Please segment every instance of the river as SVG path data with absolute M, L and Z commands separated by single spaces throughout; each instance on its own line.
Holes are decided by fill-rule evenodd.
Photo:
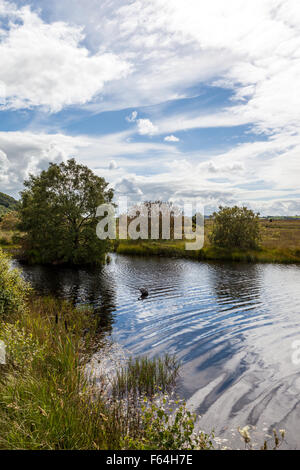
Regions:
M 257 428 L 253 433 L 257 441 L 274 428 L 286 430 L 288 448 L 300 448 L 300 354 L 292 346 L 300 348 L 300 266 L 272 264 L 209 263 L 178 259 L 153 257 L 147 258 L 112 254 L 111 263 L 102 268 L 86 269 L 76 269 L 57 267 L 21 266 L 25 277 L 40 292 L 70 299 L 76 302 L 93 304 L 100 319 L 101 327 L 131 354 L 150 354 L 175 353 L 182 363 L 179 392 L 188 402 L 189 406 L 202 415 L 201 428 L 208 430 L 213 428 L 229 447 L 241 445 L 236 427 L 248 424 Z M 148 287 L 149 297 L 140 301 L 138 287 Z

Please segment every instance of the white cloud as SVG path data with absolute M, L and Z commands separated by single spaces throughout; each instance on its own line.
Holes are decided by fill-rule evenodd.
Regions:
M 144 135 L 153 135 L 158 132 L 158 128 L 148 119 L 139 119 L 137 120 L 138 130 L 139 134 Z
M 179 138 L 173 135 L 168 135 L 170 136 L 166 136 L 164 139 L 165 141 L 170 142 L 179 142 L 180 140 Z
M 49 25 L 27 8 L 18 10 L 11 5 L 0 0 L 0 14 L 9 14 L 10 28 L 0 30 L 1 67 L 0 72 L 0 103 L 6 93 L 8 106 L 17 108 L 41 105 L 54 111 L 70 104 L 94 103 L 85 106 L 98 111 L 150 105 L 174 99 L 194 96 L 200 83 L 217 85 L 231 89 L 233 96 L 232 106 L 211 112 L 204 108 L 193 112 L 139 119 L 136 110 L 128 118 L 129 122 L 136 122 L 140 135 L 165 135 L 169 138 L 181 130 L 249 125 L 258 133 L 268 135 L 268 139 L 235 145 L 232 149 L 204 155 L 200 152 L 180 153 L 175 145 L 129 141 L 134 132 L 111 134 L 99 138 L 37 135 L 26 132 L 0 135 L 0 152 L 1 178 L 15 188 L 20 186 L 23 176 L 32 170 L 36 171 L 48 162 L 74 154 L 99 172 L 106 171 L 108 180 L 113 173 L 113 185 L 125 178 L 149 198 L 188 197 L 207 194 L 211 207 L 227 194 L 226 201 L 246 202 L 275 210 L 274 202 L 279 211 L 298 210 L 300 162 L 300 95 L 298 91 L 300 75 L 300 9 L 298 0 L 213 0 L 207 2 L 196 0 L 136 0 L 101 2 L 94 0 L 82 2 L 54 0 L 48 5 L 52 15 Z M 117 157 L 119 167 L 109 172 L 110 160 Z M 152 165 L 159 154 L 160 165 Z
M 58 162 L 74 156 L 80 162 L 87 165 L 100 175 L 105 177 L 116 190 L 116 195 L 126 194 L 135 200 L 144 199 L 172 200 L 180 204 L 185 200 L 197 200 L 203 203 L 207 210 L 214 210 L 221 204 L 240 204 L 245 203 L 264 214 L 298 214 L 300 205 L 298 176 L 300 172 L 300 163 L 297 152 L 290 152 L 292 140 L 279 139 L 271 142 L 262 142 L 244 145 L 225 153 L 210 156 L 210 160 L 199 162 L 197 156 L 176 154 L 172 147 L 168 150 L 167 145 L 136 143 L 127 143 L 127 134 L 123 133 L 95 138 L 84 136 L 73 137 L 62 134 L 36 134 L 29 132 L 0 132 L 0 186 L 15 196 L 22 189 L 23 181 L 31 173 L 35 174 L 48 167 L 49 162 Z M 267 188 L 257 189 L 255 185 L 259 179 L 265 181 Z M 116 167 L 111 155 L 118 155 L 118 160 L 122 162 Z M 264 165 L 257 163 L 263 154 L 265 158 Z M 142 160 L 132 156 L 143 154 Z M 149 167 L 157 170 L 149 174 Z M 126 149 L 127 157 L 124 156 L 124 145 Z
M 109 163 L 109 169 L 112 170 L 117 169 L 118 167 L 118 166 L 115 160 L 111 160 Z
M 196 0 L 141 0 L 100 2 L 96 0 L 87 0 L 83 3 L 70 0 L 52 0 L 50 8 L 53 17 L 85 27 L 86 42 L 93 51 L 97 52 L 101 48 L 132 63 L 131 74 L 108 83 L 101 100 L 94 104 L 95 109 L 113 109 L 152 104 L 193 95 L 192 87 L 202 82 L 210 83 L 214 82 L 233 89 L 236 97 L 245 103 L 236 110 L 235 121 L 252 122 L 259 131 L 279 129 L 288 126 L 298 126 L 300 109 L 298 87 L 300 70 L 298 52 L 300 44 L 298 0 L 226 0 L 213 0 L 207 2 Z M 217 114 L 216 125 L 224 118 L 230 126 L 229 116 L 221 116 Z M 205 121 L 195 122 L 181 124 L 205 127 Z M 212 114 L 209 125 L 214 126 L 214 118 Z M 173 132 L 180 129 L 179 122 Z
M 115 185 L 116 195 L 128 195 L 126 196 L 131 197 L 134 199 L 137 197 L 139 198 L 143 196 L 143 192 L 142 191 L 138 186 L 134 177 L 123 177 L 121 180 L 117 181 Z
M 41 134 L 36 134 L 29 132 L 0 132 L 0 182 L 4 189 L 16 195 L 23 187 L 23 181 L 28 177 L 30 173 L 36 174 L 48 167 L 49 162 L 59 162 L 77 153 L 77 149 L 83 144 L 80 139 L 70 137 L 60 134 L 53 135 Z
M 130 116 L 127 116 L 126 119 L 128 122 L 135 122 L 137 118 L 138 113 L 136 112 L 138 111 L 133 111 Z
M 162 134 L 168 132 L 173 132 L 191 129 L 222 127 L 228 127 L 239 126 L 244 124 L 248 124 L 252 122 L 250 118 L 244 115 L 244 114 L 240 108 L 233 107 L 218 113 L 205 114 L 197 115 L 196 113 L 176 114 L 160 119 L 156 124 L 156 133 Z
M 142 165 L 146 165 L 157 155 L 170 151 L 174 154 L 176 150 L 166 144 L 147 142 L 128 142 L 129 132 L 110 134 L 99 137 L 92 137 L 83 135 L 71 136 L 60 133 L 54 134 L 27 132 L 0 132 L 0 182 L 2 191 L 6 190 L 16 195 L 23 187 L 23 182 L 30 173 L 36 174 L 47 167 L 50 162 L 58 162 L 74 156 L 77 160 L 102 173 L 111 183 L 112 170 L 125 173 L 124 169 L 118 166 L 113 157 L 120 157 L 127 167 L 136 170 Z M 131 158 L 137 155 L 143 155 L 144 159 L 140 163 Z
M 129 63 L 115 54 L 103 51 L 92 54 L 82 44 L 84 37 L 82 28 L 71 26 L 63 22 L 46 23 L 27 6 L 17 10 L 13 5 L 0 0 L 0 55 L 1 59 L 0 78 L 1 88 L 5 90 L 5 108 L 19 109 L 37 106 L 43 106 L 52 111 L 58 111 L 65 106 L 86 103 L 103 90 L 106 83 L 126 76 L 130 70 Z M 10 21 L 8 31 L 4 26 L 1 30 L 1 17 Z

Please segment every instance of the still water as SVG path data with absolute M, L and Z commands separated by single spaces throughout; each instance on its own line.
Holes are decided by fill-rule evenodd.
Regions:
M 175 353 L 183 365 L 181 369 L 180 392 L 188 401 L 189 406 L 202 415 L 201 426 L 207 430 L 214 428 L 216 435 L 229 440 L 223 442 L 229 446 L 241 446 L 236 427 L 248 424 L 256 427 L 255 436 L 261 443 L 262 436 L 274 428 L 287 430 L 288 448 L 300 448 L 300 352 L 297 360 L 293 343 L 300 340 L 300 266 L 293 265 L 208 263 L 177 259 L 132 257 L 113 254 L 111 263 L 103 268 L 91 269 L 48 268 L 22 266 L 25 277 L 43 294 L 52 294 L 73 300 L 78 303 L 92 303 L 101 319 L 101 324 L 116 342 L 120 343 L 129 353 L 154 355 L 166 352 Z M 140 301 L 138 287 L 148 287 L 149 297 Z

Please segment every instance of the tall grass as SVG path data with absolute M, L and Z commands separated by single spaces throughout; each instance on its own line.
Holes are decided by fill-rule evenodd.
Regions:
M 148 396 L 153 396 L 159 391 L 163 393 L 170 393 L 176 382 L 179 369 L 179 364 L 175 357 L 167 354 L 165 356 L 151 359 L 144 357 L 130 358 L 126 364 L 118 370 L 112 385 L 112 393 L 115 398 L 122 399 L 131 395 L 135 397 Z
M 50 299 L 32 299 L 25 314 L 13 321 L 1 323 L 1 339 L 5 342 L 7 349 L 7 364 L 2 369 L 0 388 L 0 449 L 51 449 L 92 448 L 98 445 L 105 446 L 105 441 L 99 420 L 99 403 L 93 401 L 84 372 L 84 366 L 93 350 L 93 335 L 82 340 L 84 328 L 93 326 L 93 318 L 90 311 L 76 310 L 70 304 Z
M 185 240 L 116 240 L 111 242 L 111 250 L 123 254 L 143 256 L 166 256 L 195 259 L 196 260 L 216 260 L 250 262 L 265 262 L 296 263 L 300 263 L 300 219 L 289 220 L 275 219 L 271 222 L 264 219 L 260 220 L 261 236 L 261 245 L 259 249 L 243 251 L 235 250 L 229 251 L 215 248 L 210 245 L 209 237 L 212 229 L 212 220 L 205 220 L 205 242 L 202 250 L 192 251 L 185 250 Z M 22 251 L 18 243 L 20 236 L 16 230 L 8 229 L 3 228 L 0 223 L 0 247 L 12 253 L 16 256 L 22 256 Z

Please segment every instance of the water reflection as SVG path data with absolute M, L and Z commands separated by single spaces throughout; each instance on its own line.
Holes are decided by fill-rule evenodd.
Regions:
M 106 332 L 111 332 L 114 321 L 114 313 L 116 309 L 116 291 L 113 276 L 109 276 L 105 267 L 82 269 L 73 269 L 66 267 L 55 267 L 29 266 L 20 264 L 15 261 L 14 264 L 22 269 L 24 276 L 41 295 L 51 295 L 70 300 L 75 304 L 87 304 L 93 306 L 95 312 L 97 317 L 98 328 Z
M 72 299 L 77 303 L 92 303 L 99 317 L 101 326 L 111 332 L 113 338 L 134 354 L 145 354 L 176 353 L 183 363 L 180 391 L 189 401 L 189 405 L 202 414 L 202 427 L 208 429 L 214 427 L 218 435 L 234 440 L 237 427 L 252 423 L 262 430 L 278 426 L 287 430 L 289 446 L 300 447 L 298 440 L 300 417 L 300 369 L 291 362 L 292 342 L 300 337 L 300 267 L 279 265 L 202 263 L 185 260 L 157 258 L 143 258 L 114 255 L 110 264 L 101 269 L 79 269 L 24 267 L 25 275 L 39 291 Z M 140 302 L 138 288 L 143 286 L 149 289 L 149 297 Z
M 240 302 L 251 303 L 257 299 L 260 295 L 261 275 L 261 271 L 258 264 L 248 264 L 232 263 L 223 264 L 219 263 L 212 266 L 211 274 L 211 278 L 216 295 L 221 304 L 231 303 L 235 301 Z

